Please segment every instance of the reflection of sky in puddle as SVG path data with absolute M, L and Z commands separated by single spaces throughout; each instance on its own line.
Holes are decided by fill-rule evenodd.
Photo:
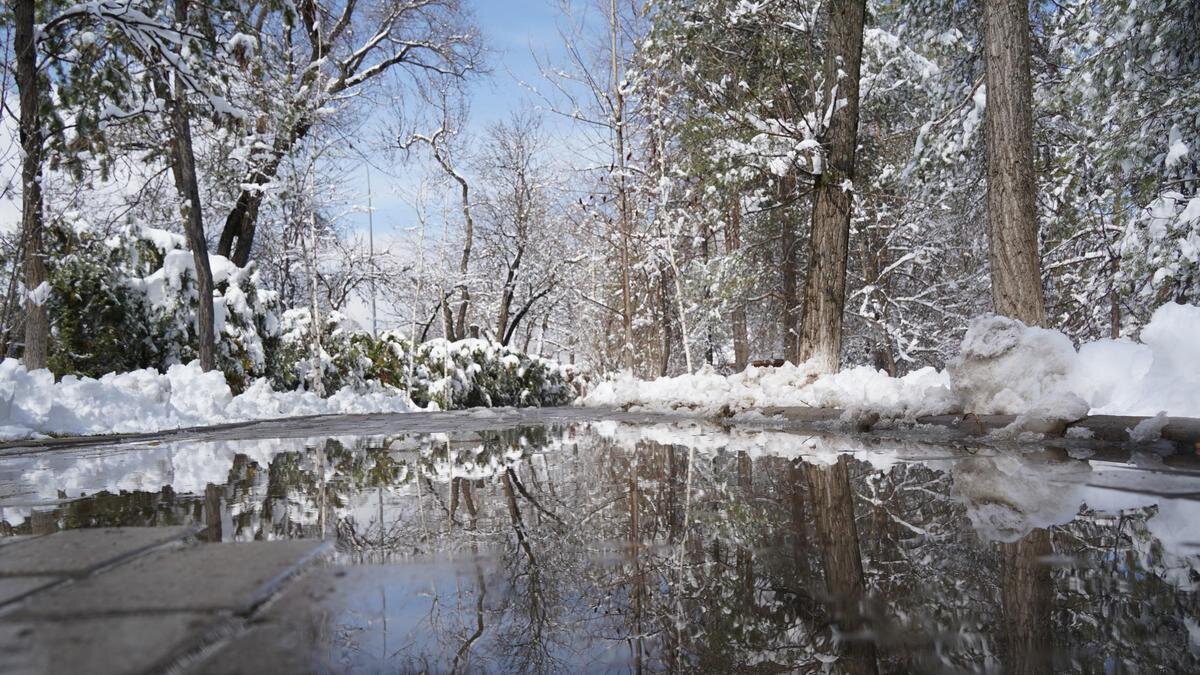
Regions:
M 519 670 L 540 668 L 725 670 L 743 666 L 791 669 L 840 657 L 853 664 L 857 648 L 835 644 L 829 623 L 871 637 L 881 670 L 994 667 L 1014 638 L 1007 617 L 1052 595 L 1053 612 L 1040 625 L 1060 659 L 1075 658 L 1075 670 L 1099 670 L 1104 662 L 1187 670 L 1197 668 L 1200 562 L 1196 462 L 1149 457 L 1072 460 L 1061 450 L 1012 451 L 702 425 L 632 425 L 603 422 L 489 432 L 181 443 L 48 453 L 0 460 L 0 528 L 26 533 L 31 510 L 49 511 L 61 526 L 196 524 L 204 528 L 204 488 L 220 498 L 222 540 L 297 537 L 337 539 L 335 562 L 352 566 L 319 570 L 272 606 L 244 640 L 248 651 L 293 644 L 297 635 L 318 636 L 292 650 L 339 669 Z M 1026 561 L 1043 570 L 1045 584 L 1014 591 L 1004 571 Z M 866 594 L 865 610 L 841 601 Z M 861 557 L 862 570 L 834 567 Z

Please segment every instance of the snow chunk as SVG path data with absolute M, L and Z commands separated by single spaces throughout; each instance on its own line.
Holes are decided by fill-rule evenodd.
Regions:
M 1054 406 L 1053 413 L 1075 413 L 1077 406 L 1064 395 L 1069 393 L 1068 384 L 1076 363 L 1076 353 L 1069 339 L 1059 332 L 1026 325 L 1017 320 L 999 316 L 989 315 L 974 319 L 965 334 L 959 355 L 949 363 L 948 371 L 952 388 L 961 400 L 965 410 L 981 414 L 1019 414 L 1034 410 L 1037 406 Z
M 1200 417 L 1200 368 L 1195 367 L 1200 358 L 1200 307 L 1167 302 L 1157 309 L 1141 334 L 1142 345 L 1126 341 L 1102 340 L 1084 345 L 1080 350 L 1073 388 L 1092 405 L 1092 414 L 1115 414 L 1151 416 L 1163 411 L 1172 416 Z
M 701 415 L 727 415 L 769 407 L 809 407 L 838 408 L 888 417 L 914 417 L 961 412 L 1016 415 L 1020 418 L 999 433 L 1013 438 L 1025 433 L 1061 433 L 1066 423 L 1094 414 L 1153 415 L 1161 411 L 1174 416 L 1200 416 L 1200 339 L 1200 307 L 1169 303 L 1159 308 L 1142 332 L 1142 344 L 1126 340 L 1101 340 L 1083 345 L 1078 352 L 1064 334 L 1000 316 L 982 316 L 969 325 L 959 353 L 944 372 L 928 367 L 896 379 L 864 365 L 829 375 L 806 363 L 770 368 L 752 368 L 726 377 L 707 367 L 694 374 L 643 381 L 624 373 L 600 383 L 580 402 L 586 406 L 609 406 L 664 411 L 686 411 Z
M 665 411 L 689 411 L 703 415 L 725 414 L 768 407 L 815 407 L 857 409 L 892 417 L 910 417 L 948 412 L 955 404 L 945 374 L 931 368 L 923 368 L 902 378 L 889 377 L 885 372 L 863 366 L 822 376 L 814 365 L 786 363 L 779 368 L 748 368 L 742 372 L 723 377 L 707 366 L 695 374 L 641 381 L 625 374 L 598 384 L 581 402 L 587 406 L 610 406 Z
M 1177 124 L 1170 129 L 1168 140 L 1169 145 L 1167 154 L 1165 158 L 1165 164 L 1167 168 L 1171 168 L 1181 161 L 1188 155 L 1190 148 L 1182 139 L 1182 134 Z
M 1089 463 L 1075 461 L 1063 462 L 1031 461 L 1015 455 L 1005 455 L 988 458 L 976 458 L 957 463 L 953 469 L 954 491 L 965 504 L 973 527 L 984 541 L 1015 542 L 1038 528 L 1044 528 L 1069 522 L 1078 514 L 1080 505 L 1084 501 L 1081 495 L 1091 470 Z
M 1167 425 L 1170 422 L 1164 410 L 1154 416 L 1144 419 L 1132 428 L 1128 430 L 1130 440 L 1136 443 L 1146 443 L 1153 442 L 1160 439 L 1162 431 Z

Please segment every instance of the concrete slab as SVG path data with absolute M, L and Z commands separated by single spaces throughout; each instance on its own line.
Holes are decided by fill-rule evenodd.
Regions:
M 13 618 L 65 618 L 145 612 L 222 612 L 246 613 L 277 589 L 291 575 L 332 547 L 319 540 L 285 541 L 200 544 L 185 548 L 154 552 L 102 573 L 40 594 L 9 616 Z
M 120 675 L 161 671 L 180 656 L 211 640 L 228 620 L 215 615 L 180 613 L 143 616 L 107 617 L 61 621 L 0 622 L 0 672 L 11 674 L 88 673 L 92 675 Z
M 4 547 L 4 546 L 17 543 L 28 540 L 33 538 L 33 535 L 15 535 L 13 536 L 0 536 L 0 548 Z
M 28 539 L 5 546 L 0 551 L 0 576 L 83 576 L 103 566 L 123 560 L 151 548 L 183 537 L 196 531 L 190 527 L 134 527 L 130 528 L 99 528 L 70 530 Z
M 42 576 L 26 576 L 22 577 L 0 577 L 0 606 L 19 599 L 31 593 L 61 580 L 64 577 Z

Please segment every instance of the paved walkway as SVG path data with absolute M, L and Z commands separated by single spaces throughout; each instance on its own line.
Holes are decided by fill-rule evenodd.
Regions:
M 229 658 L 253 624 L 265 601 L 275 595 L 303 568 L 330 551 L 329 543 L 303 540 L 209 544 L 195 541 L 193 528 L 161 527 L 153 528 L 106 528 L 74 530 L 40 536 L 0 538 L 0 673 L 69 673 L 114 674 L 160 672 L 213 673 L 250 672 L 238 658 Z M 282 672 L 276 667 L 253 672 Z

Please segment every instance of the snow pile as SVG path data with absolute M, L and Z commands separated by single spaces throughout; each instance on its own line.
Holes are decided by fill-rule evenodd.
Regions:
M 741 373 L 724 376 L 707 367 L 694 374 L 660 378 L 648 381 L 623 374 L 599 384 L 583 399 L 583 405 L 668 410 L 684 410 L 704 414 L 727 413 L 773 407 L 867 408 L 893 417 L 947 413 L 954 405 L 946 375 L 931 368 L 924 368 L 901 378 L 892 378 L 884 372 L 863 366 L 821 377 L 808 363 L 793 365 L 789 363 L 777 368 L 756 368 L 751 366 Z
M 1103 340 L 1083 345 L 1079 353 L 1077 376 L 1074 385 L 1081 395 L 1091 403 L 1094 414 L 1117 414 L 1153 416 L 1164 410 L 1170 416 L 1200 417 L 1200 307 L 1169 303 L 1156 310 L 1150 322 L 1141 332 L 1141 344 L 1125 340 Z
M 1143 331 L 1141 344 L 1126 340 L 1102 340 L 1083 345 L 1078 353 L 1065 335 L 1053 330 L 1028 326 L 1016 320 L 995 316 L 978 317 L 967 330 L 960 353 L 943 372 L 927 367 L 897 379 L 865 366 L 823 376 L 808 364 L 759 369 L 751 367 L 740 373 L 723 377 L 708 367 L 695 374 L 644 381 L 624 373 L 599 384 L 581 401 L 584 405 L 692 412 L 707 415 L 755 410 L 766 407 L 819 407 L 873 412 L 889 418 L 964 412 L 1018 415 L 1017 421 L 1004 432 L 1013 437 L 1025 432 L 1043 433 L 1090 414 L 1200 416 L 1200 307 L 1170 303 L 1159 308 Z
M 1200 312 L 1200 307 L 1169 303 L 1158 308 L 1141 334 L 1141 342 L 1106 339 L 1084 344 L 1077 353 L 1065 336 L 1055 331 L 1023 325 L 1020 321 L 998 317 L 984 317 L 973 322 L 965 337 L 960 355 L 950 365 L 951 386 L 966 410 L 978 413 L 1031 414 L 1070 420 L 1081 417 L 1083 413 L 1146 416 L 1162 415 L 1200 417 Z
M 0 361 L 0 438 L 20 438 L 40 434 L 90 434 L 140 432 L 259 419 L 321 414 L 411 411 L 416 408 L 406 394 L 376 386 L 360 392 L 345 387 L 326 399 L 311 392 L 276 392 L 265 379 L 256 381 L 235 397 L 221 372 L 202 372 L 197 362 L 171 366 L 165 374 L 149 369 L 106 375 L 98 379 L 65 376 L 56 384 L 49 370 L 28 371 L 15 359 Z
M 963 339 L 959 355 L 952 360 L 947 368 L 952 388 L 964 409 L 979 414 L 1018 414 L 1053 404 L 1068 405 L 1072 402 L 1062 396 L 1075 367 L 1076 352 L 1069 339 L 1057 331 L 1027 326 L 1019 321 L 998 316 L 984 316 L 972 322 Z

